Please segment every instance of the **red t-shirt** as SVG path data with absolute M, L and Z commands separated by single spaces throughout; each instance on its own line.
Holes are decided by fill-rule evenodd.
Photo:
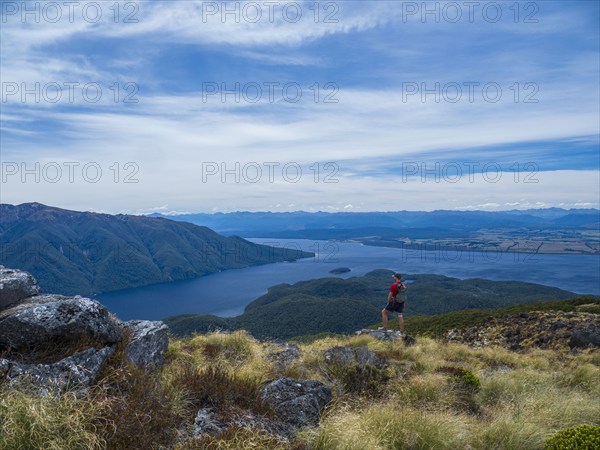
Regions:
M 403 286 L 403 283 L 392 283 L 394 284 L 390 285 L 390 292 L 392 293 L 392 297 L 395 298 L 398 294 L 400 290 L 399 284 Z

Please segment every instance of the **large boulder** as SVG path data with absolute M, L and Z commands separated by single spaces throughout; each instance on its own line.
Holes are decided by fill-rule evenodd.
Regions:
M 371 365 L 381 369 L 385 366 L 385 362 L 365 346 L 357 348 L 351 347 L 334 347 L 323 351 L 324 361 L 329 364 L 334 364 L 343 366 L 356 364 L 362 366 Z
M 145 369 L 157 368 L 163 365 L 165 360 L 164 356 L 167 350 L 169 341 L 168 334 L 168 326 L 161 321 L 134 320 L 123 323 L 123 329 L 130 334 L 130 341 L 125 350 L 125 354 L 129 361 Z
M 0 312 L 10 307 L 18 304 L 29 297 L 36 295 L 41 291 L 36 283 L 35 279 L 28 273 L 20 270 L 10 269 L 0 266 Z
M 297 380 L 287 377 L 283 377 L 268 384 L 262 389 L 261 394 L 264 401 L 272 407 L 279 419 L 289 424 L 295 428 L 301 428 L 309 426 L 317 426 L 319 422 L 321 412 L 326 405 L 330 402 L 332 397 L 331 390 L 321 382 L 313 380 Z
M 68 297 L 57 295 L 38 295 L 30 298 L 27 302 L 0 312 L 0 347 L 19 350 L 43 347 L 58 340 L 66 346 L 72 343 L 87 342 L 89 347 L 110 345 L 120 341 L 121 333 L 118 320 L 111 315 L 106 308 L 96 301 L 78 296 L 74 297 Z
M 96 380 L 98 372 L 107 359 L 115 350 L 111 347 L 106 347 L 99 350 L 92 348 L 76 353 L 53 364 L 24 364 L 0 358 L 0 379 L 5 379 L 12 383 L 17 383 L 21 381 L 27 381 L 44 393 L 51 391 L 90 387 Z

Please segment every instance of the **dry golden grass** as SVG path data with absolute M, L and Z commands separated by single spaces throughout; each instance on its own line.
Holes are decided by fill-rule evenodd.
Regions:
M 280 373 L 267 358 L 274 346 L 258 342 L 244 332 L 198 335 L 191 338 L 171 341 L 165 366 L 155 373 L 148 374 L 126 363 L 120 348 L 103 371 L 98 386 L 83 398 L 68 394 L 52 397 L 41 397 L 23 388 L 0 389 L 0 449 L 96 449 L 105 448 L 252 449 L 447 449 L 516 450 L 544 448 L 544 441 L 561 429 L 585 424 L 600 425 L 600 352 L 588 350 L 575 354 L 550 350 L 535 350 L 519 353 L 496 347 L 478 349 L 419 337 L 415 345 L 407 348 L 400 342 L 381 342 L 369 336 L 324 339 L 300 346 L 303 356 Z M 200 407 L 211 406 L 226 417 L 228 408 L 245 408 L 260 414 L 270 413 L 259 400 L 259 389 L 266 382 L 284 374 L 307 379 L 319 379 L 333 387 L 334 400 L 324 413 L 320 428 L 302 431 L 292 442 L 285 442 L 262 431 L 233 428 L 219 436 L 208 436 L 194 440 L 189 437 L 195 414 Z M 384 371 L 339 371 L 325 364 L 321 351 L 339 345 L 366 346 L 390 364 Z M 465 368 L 481 380 L 479 389 L 468 389 L 455 378 Z M 496 371 L 497 366 L 504 366 L 504 372 Z
M 101 401 L 90 401 L 86 398 L 79 398 L 71 393 L 44 397 L 39 396 L 23 387 L 22 389 L 6 388 L 0 390 L 0 449 L 38 449 L 57 450 L 72 449 L 90 450 L 106 448 L 106 442 L 96 428 L 97 420 L 105 404 Z

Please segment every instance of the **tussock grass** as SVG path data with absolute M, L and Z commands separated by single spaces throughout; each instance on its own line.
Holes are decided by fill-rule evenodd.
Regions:
M 82 399 L 71 393 L 43 397 L 25 389 L 23 390 L 5 387 L 0 392 L 0 449 L 6 450 L 13 449 L 40 449 L 55 450 L 74 449 L 89 450 L 105 448 L 106 442 L 101 435 L 97 432 L 96 423 L 104 403 L 89 399 Z M 85 401 L 90 401 L 87 407 L 83 407 Z
M 375 403 L 360 409 L 355 406 L 343 405 L 330 413 L 323 420 L 319 429 L 305 432 L 298 437 L 317 449 L 377 450 L 382 449 L 452 449 L 461 448 L 461 435 L 462 421 L 460 417 L 442 413 L 422 411 L 403 405 L 395 399 L 380 403 Z
M 354 399 L 351 403 L 337 403 L 332 406 L 319 429 L 304 433 L 300 436 L 306 444 L 318 449 L 404 449 L 437 448 L 492 449 L 543 449 L 545 440 L 562 428 L 584 424 L 600 424 L 600 394 L 597 383 L 599 372 L 597 351 L 586 351 L 576 356 L 549 350 L 534 350 L 517 354 L 498 347 L 474 349 L 462 344 L 449 344 L 425 338 L 418 338 L 414 346 L 405 349 L 399 342 L 378 350 L 406 369 L 395 379 L 388 382 L 383 400 Z M 481 381 L 477 389 L 467 389 L 455 380 L 456 374 L 466 369 Z M 497 366 L 509 367 L 510 372 L 495 372 Z M 334 345 L 348 345 L 348 340 L 337 340 Z M 320 349 L 324 346 L 322 341 L 315 346 Z M 312 351 L 309 345 L 304 351 Z
M 179 370 L 171 380 L 172 386 L 177 390 L 184 393 L 193 411 L 197 412 L 201 407 L 212 407 L 223 409 L 238 407 L 249 409 L 260 414 L 271 415 L 273 411 L 261 400 L 260 391 L 261 384 L 259 380 L 246 377 L 232 373 L 220 366 L 210 366 L 203 368 L 195 366 L 184 366 L 183 370 Z
M 185 404 L 178 391 L 171 386 L 161 383 L 156 374 L 148 373 L 126 360 L 125 355 L 126 341 L 122 341 L 100 372 L 98 382 L 90 392 L 101 405 L 99 416 L 96 421 L 97 432 L 105 439 L 107 449 L 142 448 L 152 448 L 170 443 L 177 436 L 177 427 L 185 410 Z
M 334 400 L 324 414 L 319 428 L 303 431 L 290 442 L 285 442 L 263 431 L 232 427 L 220 435 L 191 439 L 194 417 L 200 407 L 211 407 L 224 419 L 237 412 L 246 410 L 270 416 L 271 412 L 260 400 L 259 389 L 267 382 L 282 375 L 267 357 L 277 346 L 259 342 L 244 332 L 212 333 L 171 341 L 165 366 L 156 372 L 148 373 L 126 363 L 121 346 L 101 373 L 97 386 L 84 396 L 68 394 L 43 398 L 24 387 L 0 387 L 0 449 L 123 449 L 127 448 L 228 449 L 439 449 L 502 450 L 543 449 L 547 440 L 563 428 L 600 424 L 600 351 L 584 350 L 575 354 L 550 350 L 533 350 L 516 353 L 497 347 L 474 349 L 462 344 L 442 342 L 420 336 L 412 347 L 405 347 L 402 342 L 381 342 L 370 336 L 329 337 L 301 344 L 302 357 L 283 370 L 284 374 L 299 378 L 320 380 L 333 388 Z M 365 346 L 388 361 L 388 368 L 381 370 L 333 367 L 324 363 L 322 351 L 336 346 Z M 466 373 L 480 384 L 472 389 L 459 378 Z

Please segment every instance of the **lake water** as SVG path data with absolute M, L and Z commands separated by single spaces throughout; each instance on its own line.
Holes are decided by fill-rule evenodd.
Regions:
M 428 251 L 373 247 L 355 243 L 306 240 L 266 239 L 255 238 L 250 240 L 257 243 L 281 247 L 296 248 L 316 253 L 316 256 L 291 263 L 278 263 L 220 272 L 191 280 L 172 282 L 102 294 L 95 297 L 123 320 L 141 319 L 156 320 L 179 314 L 210 314 L 226 317 L 241 314 L 247 304 L 267 292 L 268 288 L 274 285 L 330 276 L 345 278 L 362 275 L 375 269 L 388 269 L 407 274 L 417 274 L 430 273 L 459 278 L 484 278 L 494 280 L 511 280 L 532 282 L 556 287 L 582 294 L 600 295 L 600 256 L 527 254 L 454 251 Z M 337 267 L 349 267 L 351 272 L 333 276 L 329 271 Z

